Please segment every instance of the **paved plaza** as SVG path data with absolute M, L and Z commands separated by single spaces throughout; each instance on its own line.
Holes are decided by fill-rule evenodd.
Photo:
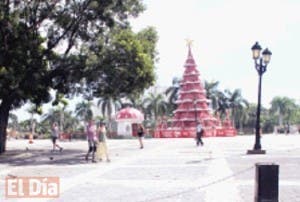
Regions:
M 51 154 L 51 140 L 36 140 L 30 146 L 26 140 L 9 140 L 7 144 L 7 152 L 0 157 L 0 201 L 80 201 L 84 202 L 88 201 L 113 202 L 121 201 L 130 202 L 146 202 L 151 201 L 174 202 L 253 202 L 254 198 L 255 178 L 255 163 L 262 162 L 270 162 L 279 164 L 279 196 L 281 202 L 300 202 L 300 135 L 279 135 L 264 135 L 261 140 L 263 149 L 267 151 L 267 155 L 247 155 L 246 151 L 254 146 L 254 136 L 244 136 L 220 138 L 204 138 L 204 147 L 196 147 L 194 139 L 145 139 L 145 148 L 140 150 L 137 139 L 117 140 L 108 140 L 108 147 L 112 162 L 86 163 L 84 156 L 88 144 L 84 141 L 60 142 L 64 149 L 62 153 L 56 152 Z M 4 192 L 5 176 L 60 176 L 60 197 L 56 199 L 6 199 Z

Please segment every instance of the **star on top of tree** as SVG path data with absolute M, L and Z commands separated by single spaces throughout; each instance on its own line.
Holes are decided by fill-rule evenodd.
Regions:
M 192 46 L 193 42 L 194 41 L 190 39 L 186 39 L 186 43 L 189 48 Z

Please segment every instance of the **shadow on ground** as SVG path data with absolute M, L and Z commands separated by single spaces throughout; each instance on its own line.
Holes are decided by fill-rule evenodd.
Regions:
M 41 165 L 71 165 L 82 164 L 86 163 L 85 159 L 84 158 L 85 152 L 82 150 L 78 150 L 72 149 L 64 150 L 61 152 L 57 151 L 53 152 L 46 150 L 37 149 L 35 150 L 14 150 L 6 151 L 4 154 L 0 155 L 0 164 L 8 164 L 14 166 L 18 166 Z

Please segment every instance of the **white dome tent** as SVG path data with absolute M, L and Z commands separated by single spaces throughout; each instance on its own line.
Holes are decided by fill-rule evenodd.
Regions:
M 143 113 L 136 109 L 131 107 L 127 107 L 123 109 L 122 109 L 116 113 L 115 120 L 117 123 L 117 134 L 121 136 L 136 136 L 136 126 L 138 123 L 142 123 L 144 119 L 144 117 Z

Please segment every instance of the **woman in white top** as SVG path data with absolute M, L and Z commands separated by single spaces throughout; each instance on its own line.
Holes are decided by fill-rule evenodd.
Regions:
M 59 136 L 59 131 L 58 124 L 55 122 L 54 122 L 51 129 L 51 137 L 53 145 L 53 150 L 51 151 L 55 151 L 56 146 L 58 149 L 59 147 L 60 153 L 63 149 L 63 148 L 59 146 L 56 142 L 56 141 Z

